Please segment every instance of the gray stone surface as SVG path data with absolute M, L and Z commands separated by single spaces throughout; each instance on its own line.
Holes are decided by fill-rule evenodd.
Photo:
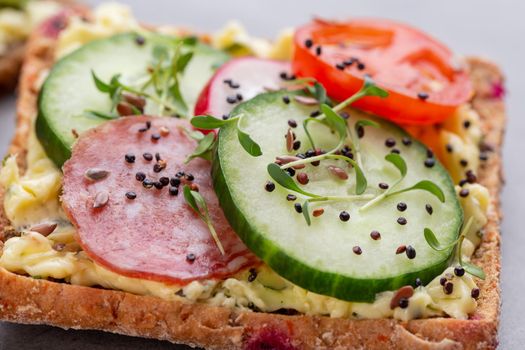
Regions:
M 523 320 L 525 313 L 525 304 L 521 299 L 525 285 L 524 255 L 525 239 L 518 220 L 524 209 L 525 188 L 521 182 L 525 177 L 523 154 L 525 150 L 525 108 L 523 103 L 525 94 L 525 71 L 523 67 L 525 60 L 525 22 L 523 18 L 525 11 L 525 2 L 518 1 L 450 0 L 435 1 L 401 0 L 362 1 L 308 0 L 254 0 L 250 1 L 234 0 L 181 1 L 167 0 L 146 1 L 130 0 L 126 2 L 133 7 L 137 16 L 145 22 L 158 23 L 175 23 L 206 31 L 218 29 L 226 21 L 233 18 L 240 19 L 253 34 L 264 36 L 274 36 L 281 28 L 307 22 L 313 15 L 334 18 L 344 18 L 350 16 L 386 17 L 407 22 L 422 28 L 446 43 L 458 53 L 488 56 L 502 66 L 507 76 L 508 95 L 507 99 L 509 120 L 504 155 L 507 181 L 503 196 L 505 219 L 503 223 L 503 260 L 502 283 L 503 296 L 502 319 L 500 330 L 500 349 L 521 349 L 525 340 L 525 328 Z M 0 324 L 0 349 L 166 349 L 174 347 L 166 343 L 120 336 L 91 331 L 65 331 L 49 327 Z M 14 98 L 7 97 L 0 100 L 0 153 L 4 153 L 12 133 L 14 121 Z M 91 5 L 101 1 L 90 0 Z

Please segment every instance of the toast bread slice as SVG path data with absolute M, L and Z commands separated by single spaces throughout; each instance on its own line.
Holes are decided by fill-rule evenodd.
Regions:
M 355 320 L 303 315 L 292 316 L 268 313 L 244 312 L 230 308 L 163 300 L 155 297 L 134 295 L 126 292 L 73 285 L 16 275 L 0 267 L 0 320 L 29 324 L 46 324 L 68 329 L 95 329 L 127 335 L 158 339 L 211 349 L 238 349 L 253 348 L 270 339 L 277 342 L 285 349 L 491 349 L 497 348 L 497 332 L 499 320 L 500 300 L 499 278 L 500 274 L 500 221 L 501 217 L 499 193 L 503 183 L 501 151 L 506 117 L 503 101 L 492 94 L 493 84 L 500 84 L 503 80 L 502 74 L 496 65 L 479 58 L 469 58 L 468 63 L 475 92 L 472 103 L 481 118 L 485 144 L 491 149 L 491 154 L 478 173 L 479 182 L 489 189 L 492 201 L 489 218 L 481 244 L 473 256 L 473 261 L 484 269 L 487 276 L 486 281 L 478 281 L 481 291 L 477 310 L 467 321 L 441 317 L 403 322 L 391 319 Z M 18 155 L 19 166 L 24 170 L 24 158 L 31 122 L 37 111 L 38 79 L 41 73 L 53 64 L 55 41 L 35 32 L 29 40 L 19 84 L 20 93 L 17 103 L 17 127 L 9 152 Z M 6 239 L 11 229 L 2 209 L 0 215 L 0 231 Z M 0 198 L 2 202 L 2 191 L 0 187 Z

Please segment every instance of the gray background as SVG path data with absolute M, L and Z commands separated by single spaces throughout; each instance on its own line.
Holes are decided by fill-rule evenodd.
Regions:
M 254 35 L 273 37 L 282 27 L 297 25 L 306 22 L 314 15 L 335 18 L 352 16 L 385 17 L 405 21 L 421 28 L 448 44 L 454 51 L 464 54 L 474 54 L 489 57 L 502 66 L 506 74 L 508 92 L 507 101 L 509 118 L 504 153 L 507 183 L 503 195 L 503 205 L 505 216 L 503 224 L 503 248 L 502 289 L 503 293 L 502 318 L 500 329 L 500 349 L 521 349 L 525 340 L 525 327 L 522 320 L 525 313 L 525 303 L 521 300 L 525 286 L 524 252 L 525 239 L 518 221 L 523 208 L 525 169 L 522 162 L 525 149 L 525 108 L 523 104 L 525 73 L 523 66 L 525 62 L 525 2 L 520 1 L 448 0 L 435 1 L 405 0 L 359 1 L 311 0 L 254 0 L 250 1 L 234 0 L 183 1 L 165 0 L 131 1 L 124 1 L 132 6 L 137 17 L 146 22 L 186 25 L 206 31 L 216 30 L 229 19 L 239 18 Z M 164 349 L 173 348 L 169 343 L 138 339 L 91 331 L 66 331 L 44 326 L 27 326 L 0 323 L 0 349 L 107 349 Z M 14 127 L 14 97 L 0 98 L 0 154 L 5 153 Z M 88 4 L 96 4 L 102 1 L 91 0 Z

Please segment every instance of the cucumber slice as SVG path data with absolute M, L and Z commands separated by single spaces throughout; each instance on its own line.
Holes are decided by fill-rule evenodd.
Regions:
M 447 172 L 438 162 L 431 168 L 426 167 L 427 149 L 414 139 L 408 147 L 401 142 L 408 134 L 395 125 L 354 110 L 350 111 L 350 128 L 359 119 L 372 120 L 380 124 L 380 128 L 366 127 L 364 137 L 360 139 L 363 169 L 368 181 L 367 194 L 377 195 L 383 192 L 377 185 L 382 182 L 392 185 L 400 176 L 399 171 L 384 159 L 392 150 L 384 144 L 387 138 L 393 138 L 408 166 L 408 174 L 395 189 L 403 189 L 423 180 L 430 180 L 440 186 L 446 198 L 444 204 L 429 192 L 416 190 L 389 197 L 365 210 L 359 210 L 368 200 L 345 202 L 327 202 L 314 206 L 310 203 L 310 209 L 323 208 L 325 213 L 317 218 L 311 215 L 311 226 L 308 226 L 303 216 L 295 211 L 293 203 L 301 203 L 306 199 L 297 193 L 296 202 L 286 200 L 289 191 L 278 185 L 272 193 L 265 190 L 265 183 L 270 179 L 266 167 L 279 155 L 287 154 L 284 135 L 288 128 L 287 120 L 294 119 L 299 126 L 293 130 L 302 144 L 300 152 L 307 151 L 308 141 L 300 123 L 315 109 L 296 102 L 292 97 L 289 104 L 282 103 L 283 92 L 260 95 L 240 105 L 232 112 L 232 116 L 243 115 L 241 128 L 259 144 L 263 154 L 259 157 L 251 157 L 239 144 L 235 122 L 228 124 L 220 130 L 212 171 L 215 189 L 228 220 L 247 246 L 281 276 L 310 291 L 349 301 L 373 301 L 377 292 L 396 289 L 407 284 L 413 285 L 418 277 L 425 284 L 444 270 L 452 253 L 452 248 L 439 252 L 432 250 L 424 239 L 424 228 L 429 226 L 438 236 L 439 242 L 451 242 L 457 238 L 463 219 L 463 213 L 456 196 L 453 184 Z M 318 167 L 310 165 L 298 171 L 308 173 L 311 182 L 301 187 L 312 194 L 347 195 L 355 194 L 354 169 L 349 170 L 350 178 L 344 181 L 336 178 L 327 170 L 327 165 L 346 166 L 341 160 L 323 160 Z M 310 122 L 309 127 L 320 148 L 331 149 L 337 145 L 337 137 L 329 132 L 324 125 Z M 409 259 L 407 253 L 395 254 L 400 245 L 411 245 L 417 252 L 415 259 Z M 338 217 L 343 210 L 349 212 L 351 219 L 345 222 Z M 380 232 L 381 239 L 373 240 L 370 233 L 375 230 Z M 397 207 L 398 202 L 405 202 L 407 209 L 401 212 Z M 400 217 L 406 218 L 408 224 L 402 225 L 396 221 Z M 358 245 L 363 252 L 359 256 L 352 251 Z M 426 204 L 432 205 L 433 213 L 429 215 Z
M 111 105 L 110 97 L 96 89 L 91 73 L 92 70 L 104 81 L 108 81 L 114 74 L 121 74 L 121 80 L 131 85 L 145 76 L 148 66 L 152 60 L 152 52 L 154 45 L 168 45 L 168 38 L 160 35 L 148 35 L 144 44 L 140 45 L 136 42 L 137 35 L 133 33 L 126 33 L 91 42 L 63 58 L 54 66 L 44 84 L 39 97 L 39 113 L 36 125 L 37 134 L 48 155 L 59 167 L 70 157 L 71 147 L 75 140 L 75 132 L 79 134 L 105 121 L 105 119 L 89 116 L 84 112 L 91 110 L 109 113 Z M 191 111 L 202 89 L 218 67 L 228 59 L 227 55 L 203 44 L 197 44 L 194 55 L 181 78 L 181 93 Z M 156 114 L 156 109 L 148 103 L 146 113 Z

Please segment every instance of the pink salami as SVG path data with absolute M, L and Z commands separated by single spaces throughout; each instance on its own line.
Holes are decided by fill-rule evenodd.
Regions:
M 229 225 L 220 207 L 212 186 L 209 161 L 194 158 L 189 164 L 184 164 L 186 157 L 193 152 L 196 142 L 185 135 L 181 128 L 191 128 L 187 121 L 171 118 L 161 118 L 141 116 L 121 118 L 104 124 L 87 132 L 79 138 L 73 150 L 71 159 L 64 164 L 63 207 L 77 230 L 77 240 L 89 256 L 99 264 L 122 275 L 171 283 L 188 283 L 194 280 L 227 277 L 250 265 L 257 263 L 257 259 L 244 245 Z M 182 191 L 184 184 L 196 186 L 207 203 L 212 220 L 225 251 L 225 255 L 221 254 L 206 225 L 186 203 Z

